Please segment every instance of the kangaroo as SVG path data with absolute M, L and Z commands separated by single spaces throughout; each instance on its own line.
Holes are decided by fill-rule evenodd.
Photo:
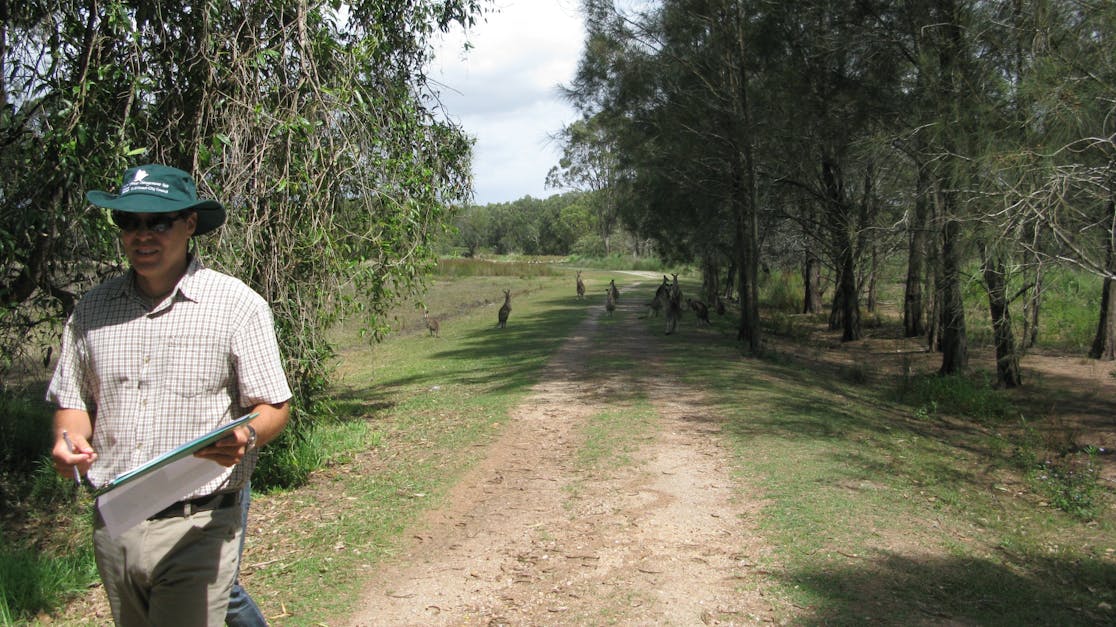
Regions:
M 498 328 L 506 328 L 506 323 L 511 310 L 511 299 L 510 290 L 503 290 L 505 297 L 504 302 L 498 313 Z
M 617 302 L 619 299 L 619 292 L 615 284 L 615 280 L 610 280 L 610 285 L 609 289 L 613 299 Z
M 658 287 L 652 300 L 648 303 L 649 311 L 649 317 L 658 317 L 666 303 L 669 295 L 669 280 L 664 274 L 663 281 Z
M 616 301 L 612 289 L 606 288 L 606 301 L 605 308 L 607 313 L 609 317 L 613 317 L 613 313 L 616 308 Z
M 585 295 L 585 285 L 581 277 L 582 271 L 577 271 L 576 282 L 576 291 L 578 299 L 584 299 Z
M 709 318 L 709 310 L 707 305 L 703 301 L 694 299 L 688 299 L 687 297 L 686 301 L 688 305 L 695 313 L 698 319 L 698 326 L 706 325 L 707 326 L 711 324 Z
M 440 324 L 438 320 L 434 318 L 430 318 L 427 311 L 424 309 L 423 315 L 425 323 L 430 335 L 434 337 L 440 337 Z
M 666 314 L 666 335 L 670 335 L 677 330 L 678 323 L 682 313 L 682 294 L 677 279 L 677 274 L 672 274 L 673 278 L 673 282 L 669 289 L 667 300 L 665 304 Z
M 716 313 L 720 316 L 724 316 L 726 313 L 726 308 L 723 299 L 718 296 L 716 302 Z

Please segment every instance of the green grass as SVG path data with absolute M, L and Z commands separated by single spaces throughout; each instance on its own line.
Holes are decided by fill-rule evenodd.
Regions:
M 770 568 L 779 574 L 781 595 L 804 610 L 794 624 L 856 624 L 955 621 L 968 624 L 1099 624 L 1113 619 L 1110 607 L 1116 603 L 1116 567 L 1110 553 L 1116 541 L 1111 520 L 1087 522 L 1043 503 L 1042 494 L 1020 493 L 1016 483 L 1000 483 L 1015 475 L 1011 449 L 992 431 L 976 428 L 947 429 L 917 413 L 912 405 L 896 402 L 887 386 L 870 386 L 833 373 L 795 366 L 793 355 L 779 360 L 741 358 L 736 347 L 691 333 L 677 336 L 670 367 L 715 396 L 716 413 L 730 417 L 729 431 L 743 475 L 759 483 L 768 502 L 762 521 L 763 531 L 778 552 Z M 936 413 L 975 411 L 974 426 L 991 415 L 1002 420 L 1004 400 L 987 387 L 957 387 L 923 389 L 911 394 L 925 402 L 936 399 Z
M 93 560 L 90 534 L 83 534 L 86 542 L 66 547 L 62 552 L 42 551 L 23 541 L 5 540 L 0 553 L 0 625 L 15 624 L 17 620 L 56 607 L 59 599 L 78 594 L 86 590 L 90 582 L 96 580 L 97 574 Z M 85 526 L 91 528 L 89 521 L 84 519 Z

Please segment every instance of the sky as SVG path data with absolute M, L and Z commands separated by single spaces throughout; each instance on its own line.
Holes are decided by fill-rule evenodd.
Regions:
M 557 163 L 561 148 L 548 137 L 557 134 L 563 126 L 577 119 L 576 111 L 560 96 L 559 85 L 569 85 L 575 73 L 585 38 L 578 0 L 495 0 L 494 9 L 467 36 L 474 48 L 462 53 L 465 36 L 459 32 L 451 33 L 440 46 L 429 76 L 436 82 L 449 118 L 463 127 L 466 133 L 475 139 L 473 165 L 476 204 L 510 202 L 528 195 L 541 199 L 562 191 L 545 187 L 546 173 Z

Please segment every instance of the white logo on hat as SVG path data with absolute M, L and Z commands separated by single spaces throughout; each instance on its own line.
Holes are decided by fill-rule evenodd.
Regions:
M 144 169 L 138 169 L 135 174 L 134 179 L 133 177 L 133 182 L 140 182 L 149 175 Z

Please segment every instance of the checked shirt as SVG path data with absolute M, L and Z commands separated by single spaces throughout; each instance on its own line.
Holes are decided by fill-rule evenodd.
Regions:
M 284 374 L 270 310 L 265 300 L 239 280 L 207 268 L 193 257 L 184 276 L 169 296 L 153 307 L 136 291 L 133 272 L 104 282 L 82 298 L 65 327 L 59 360 L 46 397 L 60 408 L 87 411 L 93 422 L 92 446 L 99 456 L 87 476 L 95 487 L 247 412 L 249 408 L 261 403 L 278 404 L 292 397 Z M 183 499 L 242 488 L 259 457 L 254 449 L 238 465 Z

